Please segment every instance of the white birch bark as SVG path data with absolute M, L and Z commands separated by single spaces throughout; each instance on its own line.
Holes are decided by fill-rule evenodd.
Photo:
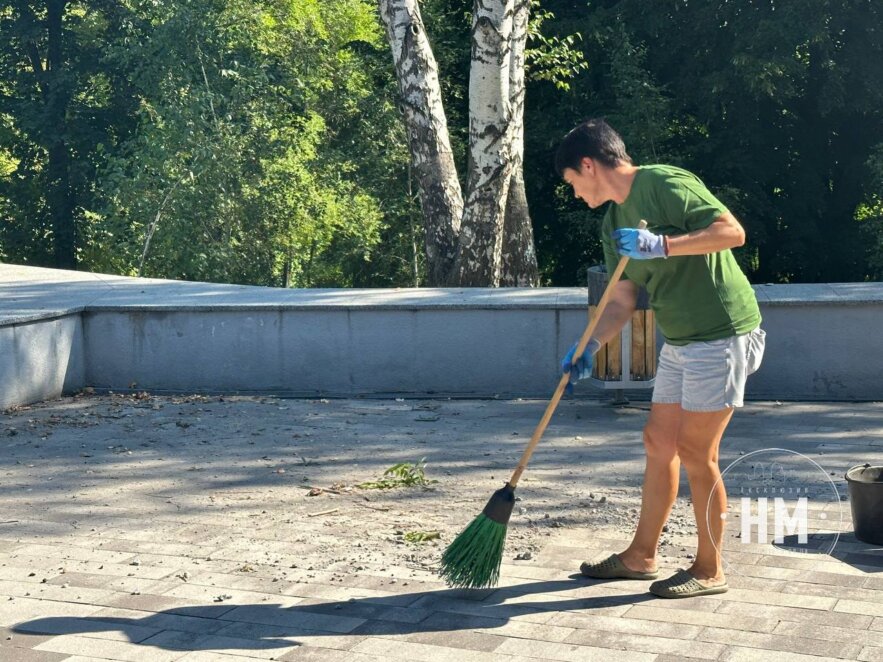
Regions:
M 446 117 L 443 106 L 437 65 L 422 22 L 418 0 L 378 0 L 379 10 L 391 46 L 401 100 L 400 109 L 405 119 L 410 145 L 410 151 L 423 211 L 429 286 L 447 285 L 457 254 L 457 242 L 464 204 L 450 143 Z
M 499 286 L 501 276 L 503 228 L 507 198 L 513 163 L 510 88 L 511 41 L 515 0 L 474 0 L 472 42 L 472 60 L 470 78 L 470 148 L 467 196 L 454 272 L 454 282 L 462 286 Z
M 515 0 L 509 74 L 510 88 L 509 93 L 512 117 L 512 149 L 513 159 L 512 174 L 507 200 L 503 233 L 501 286 L 535 287 L 539 285 L 539 279 L 532 224 L 527 201 L 523 172 L 524 156 L 525 59 L 531 4 L 530 0 Z

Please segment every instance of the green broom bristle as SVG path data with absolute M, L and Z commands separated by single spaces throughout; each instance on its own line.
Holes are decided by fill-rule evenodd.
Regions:
M 439 574 L 451 586 L 465 588 L 482 588 L 496 585 L 499 579 L 500 569 L 507 530 L 507 525 L 494 521 L 481 513 L 469 525 L 448 547 L 443 554 Z

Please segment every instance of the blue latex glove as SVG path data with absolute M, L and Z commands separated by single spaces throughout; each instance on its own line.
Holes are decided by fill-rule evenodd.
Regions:
M 622 255 L 634 259 L 666 258 L 665 242 L 662 235 L 658 235 L 642 229 L 618 229 L 611 234 L 616 243 L 618 252 Z
M 592 373 L 594 355 L 600 350 L 601 344 L 597 339 L 591 338 L 583 353 L 578 360 L 574 363 L 573 358 L 578 345 L 578 342 L 572 346 L 562 361 L 561 366 L 563 374 L 570 373 L 570 377 L 569 382 L 565 389 L 565 394 L 570 395 L 573 391 L 573 386 L 578 381 L 590 377 Z

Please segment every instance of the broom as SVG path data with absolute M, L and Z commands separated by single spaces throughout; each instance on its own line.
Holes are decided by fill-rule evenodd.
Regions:
M 516 486 L 569 382 L 570 374 L 564 373 L 530 441 L 509 481 L 493 494 L 482 512 L 458 536 L 446 549 L 442 556 L 439 574 L 449 586 L 468 588 L 480 588 L 494 586 L 498 581 L 508 523 L 514 507 Z M 623 255 L 612 275 L 593 316 L 581 337 L 573 356 L 573 364 L 581 357 L 606 307 L 614 287 L 621 277 L 629 258 Z M 646 229 L 647 223 L 642 220 L 638 229 Z

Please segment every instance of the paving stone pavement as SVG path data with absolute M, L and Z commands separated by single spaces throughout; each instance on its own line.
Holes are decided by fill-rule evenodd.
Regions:
M 685 600 L 659 600 L 647 591 L 649 582 L 586 580 L 577 574 L 580 561 L 624 549 L 637 520 L 643 471 L 641 432 L 648 405 L 614 408 L 595 400 L 564 400 L 519 487 L 499 587 L 472 591 L 448 589 L 436 576 L 440 554 L 511 472 L 546 403 L 534 401 L 287 400 L 271 398 L 84 394 L 5 412 L 0 425 L 0 661 L 39 662 L 100 660 L 210 662 L 256 659 L 363 662 L 390 660 L 470 661 L 579 660 L 668 662 L 678 660 L 817 662 L 822 659 L 883 661 L 883 550 L 854 538 L 843 473 L 856 463 L 883 463 L 883 403 L 752 403 L 737 413 L 720 449 L 732 519 L 723 550 L 730 592 Z M 800 484 L 808 496 L 809 544 L 798 554 L 793 533 L 780 543 L 744 540 L 740 494 L 757 485 L 770 485 L 769 501 Z M 659 548 L 662 576 L 689 565 L 696 541 L 687 478 L 682 474 L 678 499 Z M 380 479 L 388 466 L 425 459 L 428 485 L 382 490 L 357 485 Z M 436 540 L 408 543 L 409 532 L 438 533 Z

